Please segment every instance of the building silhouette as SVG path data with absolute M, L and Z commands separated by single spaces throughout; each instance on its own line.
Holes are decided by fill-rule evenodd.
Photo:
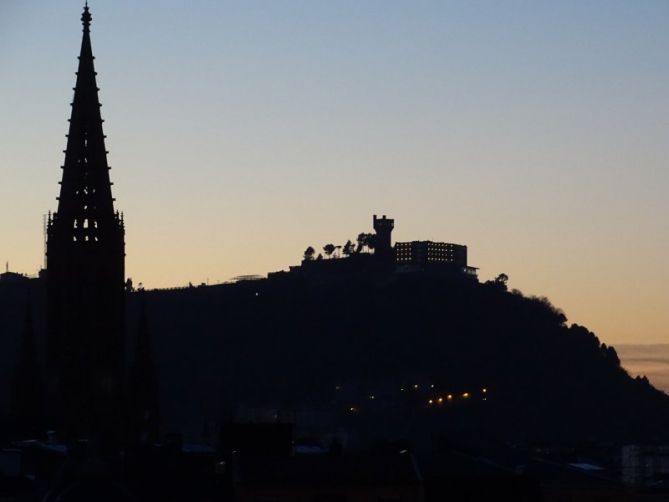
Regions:
M 395 244 L 396 256 L 396 260 L 398 264 L 403 264 L 407 263 L 424 265 L 432 263 L 447 263 L 463 267 L 467 266 L 467 247 L 463 245 L 439 242 L 427 241 L 412 241 L 410 242 L 399 242 Z
M 291 266 L 288 272 L 275 272 L 268 274 L 268 278 L 273 279 L 291 276 L 302 275 L 313 280 L 342 280 L 351 274 L 370 273 L 383 277 L 398 273 L 403 275 L 416 273 L 478 281 L 478 268 L 468 265 L 468 253 L 466 245 L 431 241 L 392 242 L 392 233 L 394 229 L 395 220 L 384 215 L 380 217 L 373 215 L 373 234 L 365 233 L 358 234 L 358 247 L 353 249 L 351 241 L 340 247 L 350 250 L 344 253 L 344 258 L 334 254 L 331 259 L 313 258 L 314 250 L 310 247 L 311 253 L 307 253 L 299 266 Z
M 159 440 L 160 424 L 159 389 L 157 373 L 151 343 L 151 334 L 148 325 L 144 292 L 140 292 L 142 298 L 139 307 L 139 316 L 133 363 L 130 367 L 127 395 L 128 437 L 131 445 L 141 445 L 154 444 Z
M 92 437 L 113 439 L 120 437 L 120 421 L 124 366 L 124 329 L 125 307 L 124 274 L 124 224 L 122 215 L 114 209 L 106 151 L 90 35 L 91 15 L 87 5 L 82 16 L 83 34 L 64 162 L 57 211 L 48 217 L 46 258 L 48 339 L 47 346 L 48 381 L 51 409 L 59 420 L 61 428 L 69 439 Z
M 379 219 L 377 215 L 373 215 L 373 227 L 375 231 L 375 255 L 380 259 L 386 261 L 393 261 L 393 250 L 391 242 L 391 236 L 394 225 L 394 220 L 387 218 L 385 214 Z
M 17 364 L 15 368 L 12 389 L 12 395 L 11 412 L 13 433 L 20 437 L 39 435 L 44 424 L 44 395 L 42 367 L 39 363 L 35 335 L 31 302 L 28 299 L 25 315 Z
M 468 265 L 467 246 L 463 245 L 443 242 L 425 241 L 413 241 L 409 242 L 397 242 L 394 247 L 397 266 L 401 271 L 418 270 L 449 271 L 459 273 L 474 279 L 477 275 L 477 268 Z

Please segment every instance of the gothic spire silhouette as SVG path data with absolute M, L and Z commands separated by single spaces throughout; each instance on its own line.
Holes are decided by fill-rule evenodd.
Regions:
M 124 287 L 124 226 L 122 218 L 114 209 L 96 79 L 90 34 L 92 17 L 86 4 L 82 15 L 83 33 L 67 140 L 57 212 L 50 215 L 47 227 L 47 273 L 48 353 L 50 393 L 67 435 L 72 438 L 87 436 L 119 436 L 118 426 L 123 379 L 125 298 Z
M 56 223 L 70 229 L 74 240 L 98 242 L 109 234 L 110 228 L 117 225 L 118 216 L 114 211 L 106 149 L 98 93 L 90 35 L 91 13 L 86 5 L 82 16 L 83 34 L 70 120 Z

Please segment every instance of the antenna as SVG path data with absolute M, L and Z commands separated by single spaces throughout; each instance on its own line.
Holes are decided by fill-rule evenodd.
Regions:
M 47 215 L 43 214 L 43 240 L 44 256 L 43 269 L 46 270 L 47 266 Z

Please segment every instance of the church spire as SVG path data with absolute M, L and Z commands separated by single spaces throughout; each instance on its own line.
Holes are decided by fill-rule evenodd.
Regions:
M 100 108 L 90 33 L 92 17 L 86 4 L 81 17 L 83 32 L 69 126 L 57 212 L 50 216 L 47 226 L 47 289 L 49 388 L 51 401 L 61 419 L 61 426 L 66 436 L 72 439 L 79 437 L 119 438 L 121 434 L 123 388 L 125 367 L 124 356 L 125 303 L 124 276 L 124 219 L 114 209 Z
M 81 19 L 84 27 L 84 31 L 87 32 L 89 31 L 90 25 L 92 18 L 91 14 L 90 14 L 88 5 L 86 0 L 85 4 L 84 11 Z
M 101 117 L 97 83 L 90 37 L 90 26 L 92 18 L 87 4 L 82 14 L 83 34 L 71 114 L 57 214 L 53 216 L 55 225 L 67 229 L 68 238 L 74 241 L 95 243 L 105 238 L 110 232 L 109 227 L 118 226 L 119 216 L 114 211 L 106 149 Z

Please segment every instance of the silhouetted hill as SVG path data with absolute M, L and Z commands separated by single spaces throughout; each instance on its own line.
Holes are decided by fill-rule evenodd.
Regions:
M 191 436 L 211 434 L 221 420 L 238 413 L 240 406 L 330 410 L 334 427 L 350 428 L 364 441 L 375 438 L 405 439 L 419 443 L 488 440 L 558 444 L 592 440 L 615 443 L 668 439 L 664 428 L 669 418 L 669 398 L 642 379 L 632 379 L 621 367 L 614 349 L 601 344 L 595 335 L 582 326 L 567 325 L 564 315 L 544 300 L 506 291 L 504 283 L 479 283 L 461 278 L 418 273 L 400 274 L 365 267 L 334 276 L 291 273 L 268 279 L 225 285 L 135 293 L 129 296 L 128 331 L 130 353 L 137 323 L 139 294 L 144 294 L 160 381 L 164 430 L 184 430 Z M 23 297 L 5 292 L 0 284 L 4 377 L 17 349 Z

